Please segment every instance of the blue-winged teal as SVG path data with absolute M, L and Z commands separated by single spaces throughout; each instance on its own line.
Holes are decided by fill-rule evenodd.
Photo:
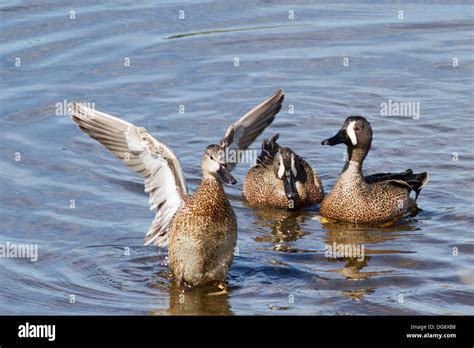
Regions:
M 156 215 L 146 235 L 146 244 L 168 245 L 169 264 L 173 275 L 180 285 L 203 285 L 207 283 L 225 284 L 227 273 L 232 261 L 237 238 L 237 224 L 234 212 L 224 192 L 222 183 L 236 184 L 235 180 L 230 173 L 236 163 L 230 163 L 224 156 L 228 149 L 241 150 L 246 149 L 254 140 L 272 121 L 281 108 L 283 98 L 283 90 L 278 90 L 274 95 L 253 109 L 229 127 L 220 144 L 208 146 L 202 157 L 201 163 L 203 179 L 194 194 L 188 194 L 184 177 L 178 159 L 171 150 L 142 128 L 107 114 L 93 110 L 76 103 L 72 105 L 71 112 L 73 120 L 78 124 L 81 130 L 105 146 L 129 167 L 144 177 L 145 189 L 150 195 L 149 199 L 150 209 L 155 211 Z
M 380 224 L 392 221 L 402 217 L 416 208 L 416 200 L 421 190 L 428 183 L 428 176 L 426 172 L 416 174 L 410 169 L 402 173 L 382 173 L 364 177 L 362 173 L 362 164 L 370 149 L 372 140 L 372 129 L 370 123 L 362 116 L 351 116 L 345 120 L 339 132 L 331 138 L 322 141 L 322 145 L 334 145 L 342 143 L 347 146 L 348 155 L 346 163 L 338 180 L 331 192 L 325 197 L 320 207 L 320 212 L 323 217 L 344 222 L 368 224 Z M 410 197 L 411 190 L 415 192 L 415 198 Z
M 250 169 L 244 181 L 243 190 L 243 195 L 250 205 L 256 207 L 271 207 L 293 209 L 321 202 L 324 196 L 323 187 L 320 179 L 318 175 L 304 159 L 296 154 L 289 147 L 282 147 L 276 142 L 279 136 L 277 133 L 272 139 L 262 141 L 262 151 L 257 160 L 257 164 Z

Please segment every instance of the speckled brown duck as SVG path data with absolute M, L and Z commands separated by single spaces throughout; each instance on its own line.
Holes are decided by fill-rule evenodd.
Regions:
M 194 194 L 188 194 L 184 177 L 178 159 L 171 150 L 144 129 L 110 115 L 74 103 L 71 108 L 72 119 L 79 125 L 81 130 L 104 145 L 130 168 L 144 177 L 145 191 L 150 194 L 149 201 L 150 207 L 156 214 L 146 236 L 146 244 L 153 244 L 168 247 L 169 262 L 172 273 L 178 284 L 191 286 L 212 283 L 224 285 L 232 261 L 237 239 L 237 226 L 236 217 L 223 189 L 223 183 L 236 184 L 235 180 L 230 173 L 236 163 L 227 162 L 225 154 L 228 149 L 245 150 L 272 121 L 281 108 L 283 98 L 283 90 L 278 90 L 275 94 L 230 126 L 220 144 L 208 145 L 201 159 L 202 181 Z
M 277 142 L 279 136 L 277 133 L 273 138 L 262 141 L 262 151 L 255 166 L 250 169 L 244 181 L 243 190 L 243 195 L 250 205 L 254 207 L 270 207 L 292 209 L 300 208 L 308 205 L 320 203 L 324 196 L 323 187 L 319 176 L 303 158 L 297 155 L 294 151 L 287 147 L 280 146 Z
M 362 170 L 362 164 L 370 149 L 372 140 L 372 129 L 370 123 L 362 116 L 351 116 L 345 120 L 339 132 L 334 136 L 322 141 L 322 145 L 346 144 L 348 153 L 347 160 L 340 176 L 334 187 L 321 203 L 320 210 L 321 216 L 329 219 L 352 223 L 369 224 L 381 224 L 393 221 L 409 213 L 416 208 L 416 200 L 421 190 L 428 183 L 428 176 L 426 172 L 415 174 L 409 169 L 402 173 L 382 173 L 363 177 Z M 409 196 L 413 190 L 415 197 Z

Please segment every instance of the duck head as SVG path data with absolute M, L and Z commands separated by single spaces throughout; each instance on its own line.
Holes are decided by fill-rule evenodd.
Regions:
M 282 181 L 283 179 L 285 194 L 288 199 L 293 199 L 297 197 L 296 180 L 298 173 L 297 156 L 292 150 L 286 147 L 281 147 L 276 154 L 273 161 L 273 168 L 275 176 Z
M 322 145 L 328 145 L 333 146 L 342 143 L 351 148 L 369 149 L 371 145 L 372 137 L 372 129 L 370 124 L 364 117 L 360 116 L 349 116 L 344 122 L 341 128 L 337 134 L 330 138 L 326 139 L 321 142 Z
M 225 160 L 225 151 L 223 147 L 219 145 L 213 144 L 207 147 L 202 157 L 201 165 L 202 169 L 203 177 L 204 178 L 211 176 L 218 179 L 221 182 L 234 185 L 238 181 L 231 175 L 227 164 Z

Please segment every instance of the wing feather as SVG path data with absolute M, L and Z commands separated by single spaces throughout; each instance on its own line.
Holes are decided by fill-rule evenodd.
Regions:
M 71 108 L 72 119 L 76 122 L 82 131 L 105 146 L 111 152 L 132 170 L 144 177 L 145 192 L 149 193 L 149 201 L 150 209 L 156 211 L 155 217 L 146 235 L 146 244 L 154 244 L 166 247 L 168 239 L 167 233 L 170 222 L 180 205 L 187 192 L 185 180 L 178 160 L 173 152 L 165 145 L 152 136 L 143 128 L 139 127 L 113 116 L 89 108 L 78 103 L 72 103 Z
M 245 150 L 263 131 L 267 127 L 272 123 L 276 115 L 281 109 L 284 98 L 284 94 L 282 89 L 279 89 L 269 98 L 251 110 L 228 128 L 224 137 L 221 141 L 221 146 L 228 149 L 237 150 Z M 229 170 L 231 170 L 235 167 L 236 163 L 228 163 Z

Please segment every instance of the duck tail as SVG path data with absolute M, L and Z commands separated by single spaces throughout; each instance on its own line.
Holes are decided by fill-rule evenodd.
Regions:
M 429 176 L 427 172 L 421 172 L 423 173 L 415 174 L 413 175 L 413 179 L 410 181 L 414 183 L 412 187 L 416 194 L 415 198 L 415 202 L 417 199 L 419 194 L 429 181 Z
M 429 181 L 429 177 L 427 172 L 423 172 L 415 175 L 411 169 L 407 169 L 405 172 L 399 173 L 380 173 L 368 176 L 364 178 L 367 183 L 372 183 L 384 181 L 390 182 L 395 185 L 407 188 L 416 193 L 415 200 L 416 201 L 421 191 L 428 182 Z
M 264 139 L 262 142 L 262 150 L 260 154 L 257 159 L 257 163 L 259 164 L 263 162 L 263 161 L 267 159 L 272 160 L 278 151 L 280 147 L 277 143 L 276 141 L 277 141 L 279 137 L 279 132 L 272 137 L 273 138 L 268 139 Z
M 429 177 L 427 172 L 423 172 L 418 174 L 414 174 L 412 170 L 408 168 L 408 170 L 401 174 L 405 177 L 404 180 L 416 194 L 415 198 L 415 202 L 416 201 L 421 191 L 428 182 L 429 181 Z

